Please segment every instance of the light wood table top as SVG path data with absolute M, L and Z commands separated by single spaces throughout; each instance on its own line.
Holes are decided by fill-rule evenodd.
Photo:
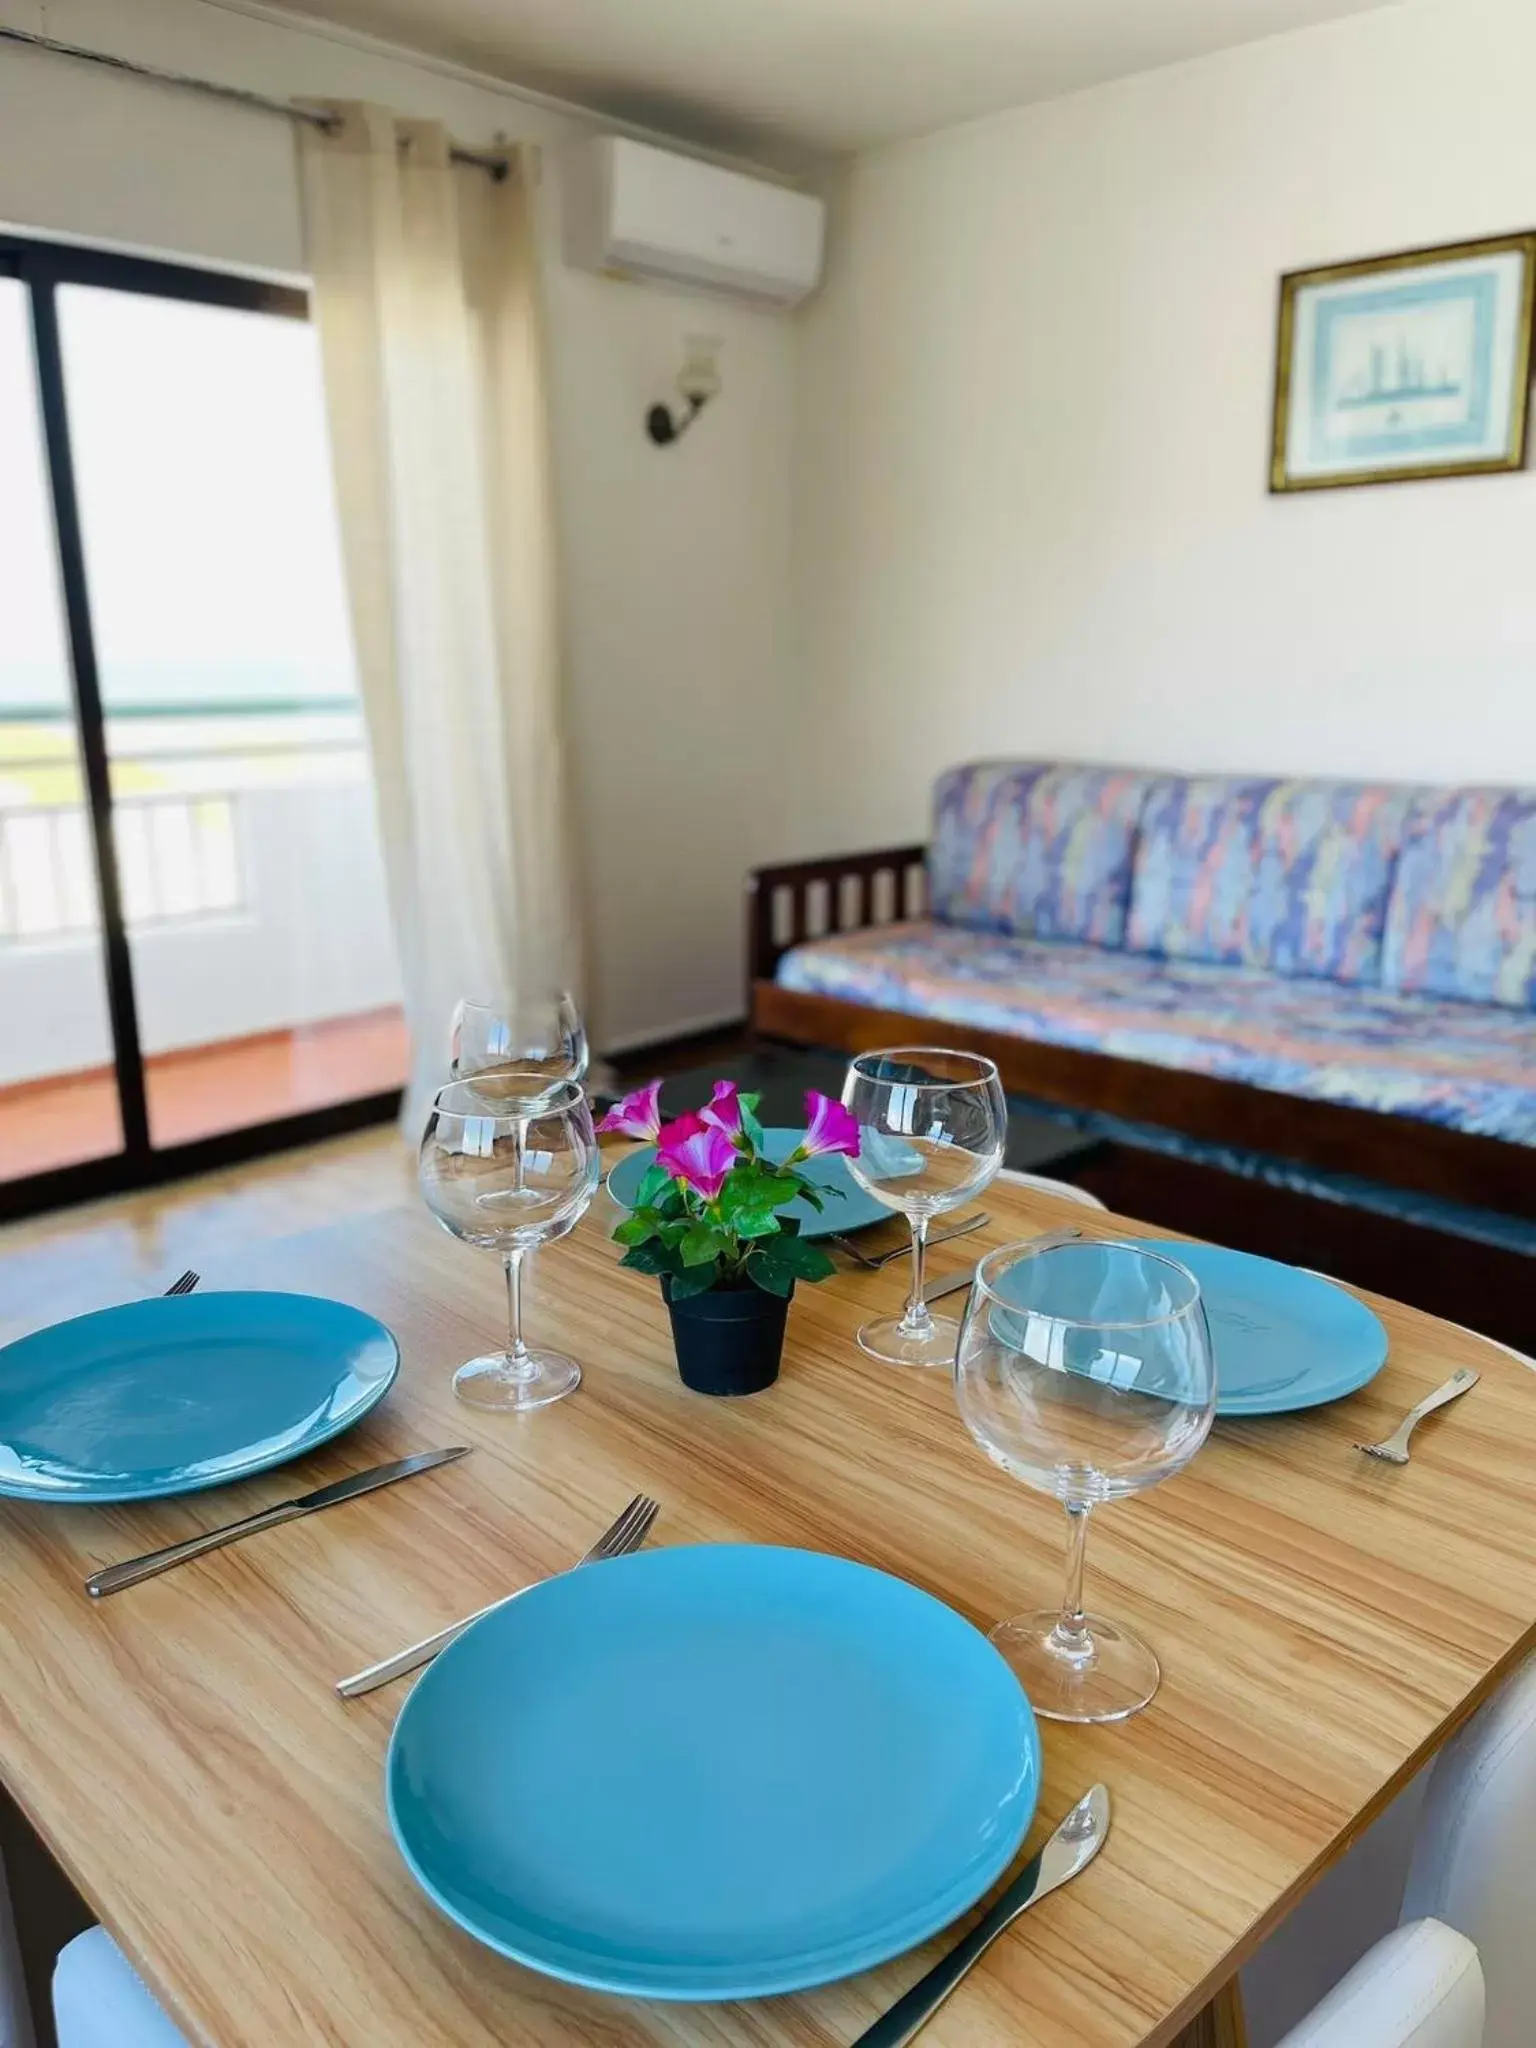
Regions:
M 904 1272 L 845 1274 L 796 1296 L 782 1381 L 748 1402 L 709 1401 L 679 1387 L 655 1285 L 616 1269 L 604 1198 L 574 1237 L 539 1258 L 528 1304 L 529 1330 L 580 1355 L 588 1375 L 576 1397 L 526 1418 L 479 1415 L 452 1400 L 450 1371 L 500 1327 L 499 1271 L 409 1208 L 248 1248 L 204 1282 L 319 1290 L 376 1312 L 401 1338 L 405 1366 L 391 1398 L 356 1431 L 292 1469 L 180 1502 L 97 1511 L 4 1504 L 0 1598 L 0 1776 L 189 2038 L 210 2048 L 506 2048 L 522 2042 L 828 2048 L 851 2041 L 932 1959 L 939 1946 L 809 1996 L 725 2008 L 628 2004 L 546 1982 L 482 1948 L 438 1915 L 405 1873 L 385 1824 L 381 1765 L 404 1685 L 346 1704 L 334 1679 L 577 1556 L 635 1491 L 663 1502 L 656 1542 L 762 1540 L 834 1551 L 897 1571 L 981 1623 L 1058 1597 L 1062 1567 L 1061 1511 L 990 1466 L 958 1420 L 947 1377 L 877 1366 L 854 1347 L 857 1321 L 900 1296 Z M 1044 1727 L 1045 1781 L 1036 1842 L 1093 1779 L 1109 1783 L 1116 1817 L 1106 1850 L 1083 1877 L 1025 1917 L 925 2031 L 924 2048 L 1164 2048 L 1323 1867 L 1521 1655 L 1536 1632 L 1536 1380 L 1507 1353 L 1419 1313 L 1373 1300 L 1391 1335 L 1390 1363 L 1365 1393 L 1309 1416 L 1225 1424 L 1180 1478 L 1095 1516 L 1089 1549 L 1090 1602 L 1137 1625 L 1161 1654 L 1166 1682 L 1150 1710 L 1119 1728 Z M 456 1465 L 224 1550 L 94 1607 L 80 1588 L 88 1570 L 398 1454 L 458 1440 L 477 1448 Z M 1065 1219 L 1112 1233 L 1115 1222 L 1000 1182 L 988 1191 L 989 1230 L 933 1258 L 933 1271 Z M 1379 1467 L 1354 1453 L 1462 1362 L 1480 1370 L 1483 1385 L 1419 1435 L 1409 1468 Z M 88 1268 L 54 1313 L 97 1305 Z

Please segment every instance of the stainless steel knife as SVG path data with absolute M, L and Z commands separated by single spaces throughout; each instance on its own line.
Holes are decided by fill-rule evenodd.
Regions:
M 924 1291 L 924 1302 L 930 1304 L 972 1286 L 977 1268 L 973 1267 L 926 1287 Z M 1030 1248 L 1036 1251 L 1048 1250 L 1057 1245 L 1078 1241 L 1084 1236 L 1080 1228 L 1070 1227 L 1042 1234 L 1037 1238 L 1028 1241 Z
M 370 1469 L 187 1540 L 105 1568 L 85 1580 L 85 1587 L 93 1599 L 106 1596 L 243 1537 L 340 1503 L 467 1455 L 471 1446 L 456 1446 L 417 1454 Z
M 1110 1803 L 1106 1786 L 1097 1784 L 1075 1805 L 1040 1851 L 965 1938 L 852 2044 L 854 2048 L 904 2048 L 945 2000 L 993 1942 L 1030 1906 L 1080 1873 L 1095 1856 L 1109 1833 Z
M 968 1290 L 974 1282 L 974 1267 L 926 1287 L 924 1291 L 925 1304 L 931 1304 L 963 1290 Z

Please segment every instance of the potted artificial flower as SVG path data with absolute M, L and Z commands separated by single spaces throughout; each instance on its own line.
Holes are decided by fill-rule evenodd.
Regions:
M 799 1236 L 799 1221 L 782 1213 L 798 1199 L 820 1211 L 826 1191 L 797 1169 L 821 1153 L 859 1154 L 860 1128 L 847 1108 L 815 1090 L 806 1095 L 808 1129 L 788 1159 L 777 1165 L 765 1158 L 756 1094 L 743 1094 L 732 1081 L 717 1081 L 709 1105 L 663 1125 L 659 1111 L 660 1081 L 629 1095 L 599 1121 L 598 1130 L 655 1141 L 657 1158 L 640 1183 L 634 1210 L 612 1233 L 625 1248 L 624 1266 L 658 1276 L 671 1319 L 678 1370 L 687 1387 L 710 1394 L 746 1394 L 768 1387 L 778 1375 L 788 1305 L 796 1280 L 818 1281 L 836 1270 L 827 1255 Z

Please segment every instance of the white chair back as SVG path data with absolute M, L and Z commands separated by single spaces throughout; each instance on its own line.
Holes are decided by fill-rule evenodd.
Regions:
M 1105 1203 L 1092 1193 L 1066 1181 L 1013 1169 L 1004 1168 L 999 1170 L 996 1179 L 1014 1184 L 1027 1187 L 1098 1209 L 1105 1209 Z
M 1484 1989 L 1477 1950 L 1462 1934 L 1428 1918 L 1399 1927 L 1371 1949 L 1308 2017 L 1284 2037 L 1278 2048 L 1483 2048 Z
M 1433 1914 L 1476 1943 L 1487 1986 L 1486 2048 L 1529 2048 L 1536 2039 L 1536 1750 L 1536 1661 L 1534 1657 L 1498 1690 L 1443 1751 L 1431 1774 L 1404 1895 L 1405 1917 Z
M 188 2043 L 144 1985 L 105 1929 L 94 1926 L 68 1943 L 57 1958 L 53 1980 L 53 2005 L 58 2048 L 190 2048 Z

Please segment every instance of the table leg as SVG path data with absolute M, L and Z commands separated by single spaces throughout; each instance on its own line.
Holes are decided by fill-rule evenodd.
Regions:
M 1170 2048 L 1247 2048 L 1247 2035 L 1239 1980 L 1235 1975 L 1220 1990 L 1201 2014 L 1176 2037 Z

